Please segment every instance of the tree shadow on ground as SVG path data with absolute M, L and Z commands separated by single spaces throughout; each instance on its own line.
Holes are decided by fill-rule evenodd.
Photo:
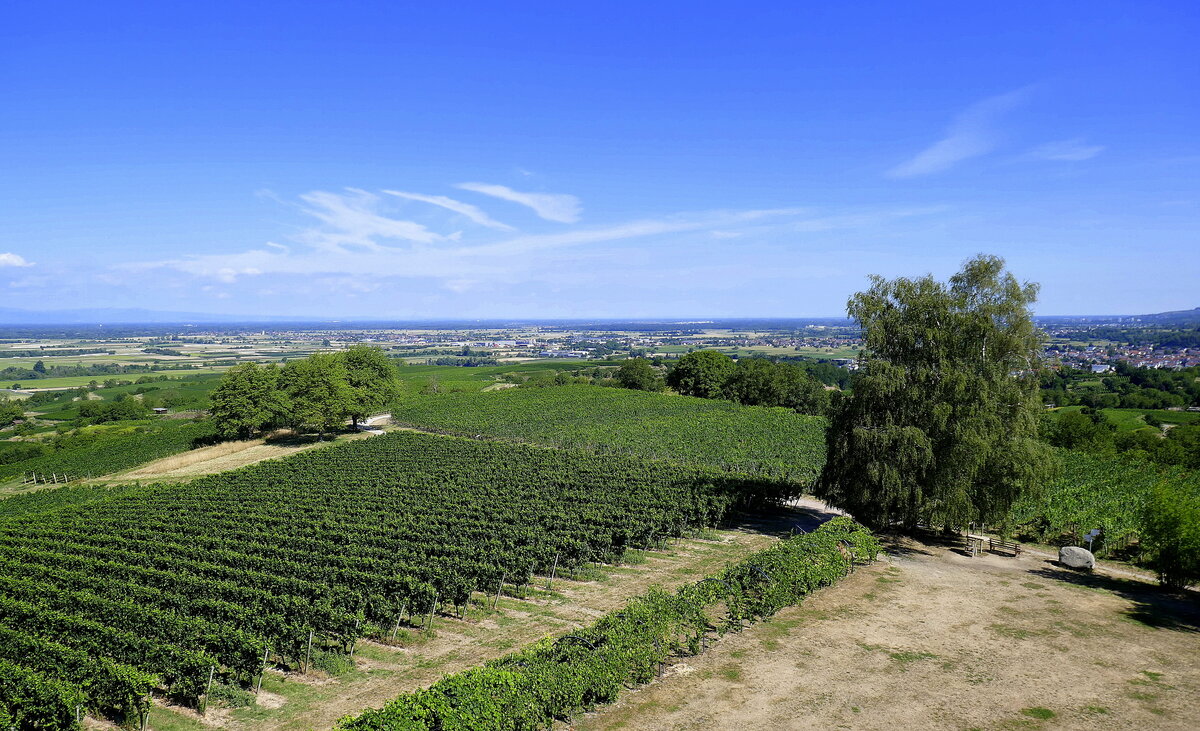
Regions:
M 1066 567 L 1048 558 L 1041 567 L 1030 571 L 1033 575 L 1095 590 L 1108 592 L 1132 602 L 1134 606 L 1122 613 L 1126 619 L 1153 629 L 1165 629 L 1184 632 L 1200 632 L 1200 596 L 1196 592 L 1171 590 L 1136 579 L 1118 577 L 1101 573 L 1079 571 Z
M 927 549 L 930 545 L 940 547 L 947 544 L 939 539 L 931 538 L 923 535 L 915 540 L 913 536 L 895 532 L 877 534 L 886 553 L 892 556 L 904 557 L 913 556 L 930 556 L 934 554 Z
M 830 519 L 838 517 L 839 513 L 806 506 L 791 505 L 765 509 L 752 512 L 742 512 L 730 515 L 724 527 L 755 532 L 782 538 L 786 538 L 799 533 L 811 532 Z

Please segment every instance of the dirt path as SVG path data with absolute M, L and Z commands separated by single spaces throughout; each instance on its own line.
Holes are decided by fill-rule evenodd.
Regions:
M 1200 729 L 1200 610 L 1193 599 L 1164 593 L 1149 583 L 1098 574 L 1088 576 L 1063 570 L 1039 556 L 969 558 L 943 547 L 905 541 L 895 547 L 888 558 L 768 621 L 719 642 L 706 654 L 679 662 L 664 680 L 624 696 L 616 705 L 579 720 L 575 729 L 862 729 Z
M 326 441 L 306 440 L 292 440 L 270 441 L 259 439 L 221 443 L 184 452 L 147 463 L 128 471 L 97 478 L 93 482 L 112 483 L 126 481 L 167 480 L 190 479 L 196 477 L 235 469 L 266 460 L 279 458 L 316 448 L 324 447 L 349 440 L 367 437 L 367 433 L 340 435 L 335 439 Z

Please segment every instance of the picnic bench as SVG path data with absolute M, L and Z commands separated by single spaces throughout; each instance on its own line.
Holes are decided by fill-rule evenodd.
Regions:
M 1014 557 L 1018 557 L 1021 552 L 1021 546 L 1014 542 L 992 537 L 967 533 L 963 537 L 965 544 L 965 550 L 973 557 L 983 552 L 985 543 L 989 552 L 1010 554 Z
M 989 552 L 1004 553 L 1010 553 L 1014 558 L 1020 556 L 1021 552 L 1021 547 L 1018 543 L 997 538 L 988 538 Z

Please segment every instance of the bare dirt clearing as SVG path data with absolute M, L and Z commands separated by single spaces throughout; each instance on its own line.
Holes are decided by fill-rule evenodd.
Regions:
M 1168 594 L 1147 583 L 1113 576 L 1075 574 L 1035 555 L 1016 559 L 987 555 L 970 559 L 944 547 L 905 540 L 891 548 L 889 557 L 768 621 L 722 640 L 703 655 L 682 660 L 685 667 L 574 724 L 575 729 L 1077 729 L 1200 729 L 1200 612 L 1194 598 Z

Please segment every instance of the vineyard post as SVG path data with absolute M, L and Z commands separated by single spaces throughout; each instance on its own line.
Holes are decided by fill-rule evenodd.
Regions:
M 500 595 L 502 590 L 503 584 L 506 578 L 506 572 L 504 572 L 500 581 L 498 585 L 497 591 L 493 603 L 493 609 L 496 609 Z
M 358 639 L 358 631 L 360 627 L 361 623 L 361 619 L 356 619 L 355 634 L 351 644 L 349 656 L 353 658 L 355 651 Z
M 141 722 L 140 727 L 141 731 L 146 731 L 148 724 L 149 710 L 147 709 L 141 713 Z
M 435 598 L 429 617 L 427 624 L 426 629 L 427 630 L 431 629 L 434 616 L 436 612 L 440 596 L 435 593 Z
M 549 591 L 552 587 L 552 584 L 556 574 L 557 565 L 559 561 L 560 553 L 556 552 L 551 574 L 548 584 L 547 588 Z
M 256 683 L 255 695 L 257 696 L 260 691 L 267 666 L 269 648 L 265 646 L 262 663 L 262 669 Z
M 401 619 L 401 615 L 397 614 L 396 620 L 390 640 L 394 642 L 398 633 L 400 626 Z
M 310 630 L 306 650 L 305 659 L 302 672 L 307 674 L 310 661 L 314 630 Z
M 206 713 L 208 703 L 215 672 L 215 665 L 210 667 L 210 671 L 207 682 L 203 705 L 201 706 L 200 711 L 201 715 L 205 715 Z

